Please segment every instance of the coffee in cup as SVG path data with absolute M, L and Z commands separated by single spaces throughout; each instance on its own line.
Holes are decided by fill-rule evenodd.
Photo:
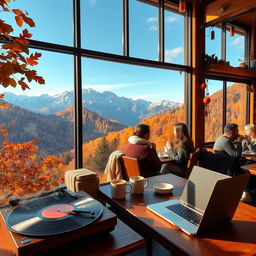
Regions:
M 124 180 L 120 179 L 115 179 L 113 180 L 112 180 L 110 184 L 111 184 L 111 194 L 112 198 L 117 199 L 121 199 L 125 198 L 126 194 L 130 193 L 132 188 L 131 185 Z M 127 186 L 130 186 L 130 190 L 128 192 L 126 189 Z
M 131 176 L 129 179 L 130 183 L 132 187 L 131 192 L 133 194 L 142 194 L 144 192 L 144 188 L 146 188 L 148 184 L 148 181 L 143 178 L 145 177 L 141 176 Z

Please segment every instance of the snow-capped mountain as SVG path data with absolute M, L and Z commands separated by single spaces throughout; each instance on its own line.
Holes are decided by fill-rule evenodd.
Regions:
M 91 111 L 95 112 L 102 117 L 107 119 L 116 120 L 126 125 L 135 125 L 144 118 L 154 115 L 158 113 L 167 111 L 179 105 L 179 103 L 166 100 L 156 103 L 140 99 L 134 100 L 130 98 L 120 97 L 111 92 L 107 91 L 101 93 L 89 88 L 87 89 L 83 89 L 82 94 L 83 107 L 84 107 Z M 52 96 L 45 94 L 38 96 L 33 96 L 17 95 L 6 91 L 4 99 L 8 102 L 37 113 L 48 115 L 65 110 L 68 106 L 72 106 L 74 101 L 74 91 L 65 91 L 65 92 Z

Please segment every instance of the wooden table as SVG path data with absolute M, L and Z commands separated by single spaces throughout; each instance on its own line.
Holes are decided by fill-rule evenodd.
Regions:
M 37 254 L 39 256 L 54 256 L 58 255 L 65 256 L 70 256 L 74 255 L 79 256 L 89 256 L 102 255 L 107 256 L 122 255 L 138 249 L 144 246 L 144 239 L 137 233 L 129 227 L 124 223 L 118 219 L 117 224 L 112 232 L 106 234 L 102 234 L 97 236 L 95 235 L 79 241 L 71 243 L 61 247 L 49 250 L 43 253 Z M 15 256 L 9 249 L 9 245 L 4 234 L 0 226 L 0 255 L 3 256 Z
M 186 180 L 177 176 L 169 174 L 148 178 L 149 184 L 143 195 L 127 195 L 126 199 L 118 200 L 111 199 L 110 189 L 109 185 L 100 186 L 99 196 L 113 206 L 120 218 L 122 218 L 128 223 L 134 227 L 143 234 L 156 240 L 168 249 L 175 255 L 206 256 L 224 256 L 228 255 L 237 256 L 256 255 L 256 208 L 240 202 L 233 220 L 220 227 L 196 237 L 190 236 L 178 229 L 174 226 L 147 209 L 146 205 L 167 200 L 176 198 L 180 196 Z M 174 185 L 174 190 L 172 195 L 161 195 L 153 192 L 153 185 L 160 182 L 167 182 Z

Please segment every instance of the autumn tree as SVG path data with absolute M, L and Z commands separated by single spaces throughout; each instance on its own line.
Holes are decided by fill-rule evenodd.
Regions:
M 47 190 L 63 182 L 63 174 L 61 176 L 62 162 L 58 161 L 57 156 L 49 156 L 45 158 L 40 158 L 37 153 L 39 148 L 35 145 L 38 140 L 34 140 L 29 142 L 12 144 L 7 139 L 8 131 L 0 125 L 0 136 L 4 139 L 0 149 L 0 201 L 4 201 L 7 197 L 21 196 L 27 193 L 33 193 L 39 190 Z M 29 54 L 28 46 L 29 40 L 33 35 L 25 28 L 18 36 L 14 37 L 11 35 L 14 31 L 11 25 L 0 19 L 0 38 L 2 42 L 0 56 L 0 84 L 5 88 L 10 86 L 14 88 L 19 86 L 24 90 L 29 89 L 28 83 L 34 81 L 40 84 L 46 83 L 43 78 L 37 75 L 37 71 L 30 68 L 30 66 L 38 65 L 38 60 L 41 55 L 40 53 Z M 0 0 L 0 11 L 13 14 L 16 23 L 20 28 L 25 23 L 31 27 L 35 26 L 34 22 L 28 15 L 28 13 L 18 9 L 10 9 L 8 5 L 12 0 Z M 4 95 L 0 93 L 0 107 L 4 108 L 8 107 L 7 103 L 3 102 Z
M 104 172 L 108 159 L 111 153 L 109 145 L 105 137 L 103 137 L 100 143 L 96 149 L 93 159 L 93 161 L 92 163 L 94 168 L 99 171 L 102 172 Z

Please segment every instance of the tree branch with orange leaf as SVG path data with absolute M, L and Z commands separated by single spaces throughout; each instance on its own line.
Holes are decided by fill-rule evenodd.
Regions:
M 40 84 L 45 84 L 43 77 L 37 75 L 37 71 L 29 68 L 38 64 L 38 60 L 41 56 L 41 53 L 30 54 L 27 46 L 32 35 L 26 28 L 16 37 L 11 36 L 14 30 L 12 26 L 4 21 L 5 20 L 0 19 L 0 38 L 6 42 L 1 45 L 0 62 L 0 84 L 5 88 L 10 86 L 15 88 L 17 84 L 24 90 L 29 89 L 28 82 L 34 81 Z M 29 17 L 27 12 L 23 12 L 22 10 L 18 9 L 10 9 L 8 4 L 12 0 L 0 0 L 0 11 L 4 12 L 8 12 L 13 14 L 16 23 L 20 28 L 25 23 L 31 27 L 35 27 L 34 21 Z M 19 74 L 21 76 L 19 78 L 15 78 L 15 74 Z

